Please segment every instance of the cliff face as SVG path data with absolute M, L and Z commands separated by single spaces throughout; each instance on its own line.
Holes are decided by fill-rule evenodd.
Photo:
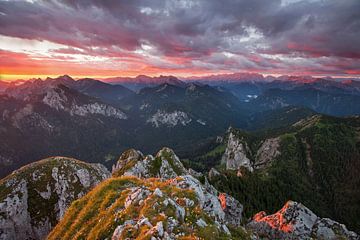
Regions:
M 259 145 L 256 151 L 250 150 L 249 144 L 245 137 L 234 129 L 230 128 L 228 132 L 225 151 L 220 162 L 226 166 L 226 170 L 239 170 L 242 168 L 244 168 L 251 172 L 258 169 L 263 169 L 271 165 L 271 164 L 280 154 L 279 147 L 280 149 L 280 139 L 279 137 L 264 139 Z M 239 175 L 241 175 L 241 171 L 239 171 Z
M 97 164 L 89 164 L 73 159 L 61 157 L 52 157 L 26 166 L 14 172 L 10 175 L 0 181 L 0 239 L 43 239 L 64 215 L 66 210 L 71 202 L 85 195 L 90 189 L 109 176 L 109 173 L 104 166 Z
M 249 171 L 253 171 L 253 169 L 251 161 L 249 157 L 248 156 L 250 150 L 246 142 L 232 131 L 230 131 L 227 141 L 227 144 L 225 152 L 222 158 L 221 162 L 226 165 L 226 169 L 229 170 L 239 170 L 241 166 L 242 167 L 243 167 L 249 170 Z

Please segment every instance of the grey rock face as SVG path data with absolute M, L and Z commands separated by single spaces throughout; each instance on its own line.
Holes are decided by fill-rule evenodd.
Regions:
M 154 196 L 158 199 L 154 206 L 146 206 L 153 209 L 154 213 L 159 209 L 171 209 L 171 215 L 165 215 L 163 211 L 159 214 L 163 217 L 163 220 L 151 223 L 149 218 L 142 215 L 139 218 L 127 220 L 122 224 L 118 225 L 112 235 L 112 239 L 117 240 L 124 239 L 124 232 L 126 228 L 132 228 L 137 230 L 143 227 L 146 230 L 142 233 L 152 239 L 178 239 L 185 234 L 184 233 L 181 227 L 185 220 L 186 216 L 189 216 L 190 212 L 196 206 L 205 211 L 216 222 L 210 221 L 208 219 L 200 217 L 191 222 L 187 222 L 187 226 L 192 225 L 192 229 L 195 227 L 204 228 L 211 224 L 215 225 L 218 229 L 220 231 L 227 234 L 231 234 L 226 224 L 224 213 L 216 196 L 210 195 L 206 191 L 196 179 L 189 175 L 188 175 L 169 180 L 162 179 L 161 181 L 166 181 L 172 187 L 195 191 L 195 199 L 192 200 L 186 197 L 181 197 L 171 192 L 166 191 L 162 192 L 159 188 L 153 190 L 145 186 L 128 188 L 129 192 L 126 198 L 124 209 L 135 206 L 144 206 L 144 203 L 149 202 Z M 214 208 L 209 203 L 215 204 L 218 208 Z
M 315 238 L 322 239 L 359 239 L 359 236 L 355 233 L 347 230 L 345 226 L 329 219 L 317 217 L 313 212 L 300 203 L 288 201 L 281 210 L 272 215 L 268 215 L 264 212 L 260 212 L 253 217 L 253 219 L 246 227 L 252 230 L 255 234 L 263 239 L 311 239 Z
M 226 169 L 229 170 L 238 170 L 241 168 L 239 167 L 244 167 L 248 169 L 249 171 L 253 171 L 253 168 L 250 160 L 247 155 L 247 152 L 249 152 L 249 149 L 246 142 L 242 141 L 232 132 L 230 132 L 229 135 L 225 152 L 222 157 L 222 158 L 221 162 L 226 165 Z
M 151 155 L 144 156 L 141 152 L 133 149 L 128 150 L 121 155 L 117 163 L 113 167 L 113 175 L 135 176 L 141 178 L 145 178 L 156 177 L 166 179 L 174 178 L 174 177 L 185 174 L 188 174 L 188 170 L 184 168 L 184 167 L 177 156 L 171 149 L 167 148 L 163 148 L 157 153 L 155 157 Z
M 95 165 L 85 163 L 74 159 L 59 157 L 53 157 L 33 163 L 22 168 L 0 181 L 0 187 L 2 190 L 0 194 L 0 239 L 43 239 L 63 216 L 71 202 L 84 195 L 93 187 L 110 175 L 106 168 L 97 164 Z
M 243 207 L 236 199 L 229 195 L 225 193 L 223 193 L 223 195 L 225 199 L 225 208 L 223 208 L 223 209 L 225 213 L 225 222 L 234 226 L 239 226 L 241 222 L 242 217 L 241 216 L 243 211 Z
M 154 157 L 150 155 L 144 157 L 140 152 L 133 149 L 127 151 L 122 154 L 117 164 L 113 168 L 113 175 L 120 173 L 125 176 L 134 176 L 142 178 L 156 177 L 169 180 L 171 184 L 173 184 L 182 189 L 190 189 L 194 191 L 199 201 L 201 206 L 208 214 L 216 219 L 219 223 L 239 226 L 242 217 L 243 207 L 237 200 L 226 194 L 221 194 L 211 185 L 206 181 L 204 185 L 197 178 L 198 172 L 191 176 L 191 171 L 187 170 L 173 151 L 168 148 L 163 148 Z M 180 215 L 183 211 L 179 208 L 177 208 Z M 220 198 L 222 195 L 224 199 Z M 158 194 L 158 191 L 154 191 Z
M 278 156 L 280 155 L 279 146 L 280 148 L 280 138 L 278 137 L 276 138 L 270 138 L 265 140 L 261 145 L 257 152 L 256 156 L 255 165 L 254 167 L 257 169 L 262 169 L 270 165 L 273 160 Z
M 127 115 L 120 110 L 109 105 L 97 102 L 90 103 L 84 104 L 79 105 L 76 101 L 69 100 L 66 96 L 63 89 L 49 89 L 46 93 L 43 99 L 43 103 L 59 111 L 60 110 L 68 112 L 72 115 L 84 116 L 94 114 L 102 115 L 107 117 L 111 117 L 119 119 L 127 119 Z
M 192 120 L 188 115 L 187 113 L 180 111 L 166 112 L 162 110 L 159 110 L 147 120 L 147 122 L 152 124 L 153 126 L 157 128 L 161 126 L 174 127 L 178 125 L 187 126 Z
M 211 180 L 215 177 L 220 175 L 220 172 L 215 169 L 216 168 L 211 168 L 208 174 L 209 179 Z

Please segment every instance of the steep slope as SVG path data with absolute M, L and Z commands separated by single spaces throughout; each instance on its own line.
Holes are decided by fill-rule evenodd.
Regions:
M 89 161 L 104 161 L 109 154 L 113 153 L 118 155 L 119 147 L 126 148 L 124 137 L 128 134 L 129 125 L 132 124 L 128 119 L 128 115 L 121 110 L 110 105 L 61 85 L 57 87 L 48 89 L 42 94 L 29 95 L 23 99 L 18 99 L 5 95 L 0 97 L 0 131 L 1 135 L 0 142 L 0 177 L 5 176 L 13 170 L 22 166 L 32 161 L 53 155 L 73 156 L 79 158 Z M 131 140 L 127 142 L 132 145 Z
M 344 225 L 327 218 L 319 218 L 309 209 L 300 203 L 288 201 L 281 210 L 272 215 L 268 215 L 264 212 L 260 212 L 255 215 L 250 223 L 248 223 L 246 227 L 256 233 L 256 235 L 262 239 L 329 239 L 333 240 L 338 239 L 345 239 L 354 240 L 359 239 L 359 236 L 354 232 L 349 231 Z
M 289 107 L 277 108 L 278 109 L 264 111 L 252 114 L 248 119 L 247 125 L 244 129 L 251 131 L 255 131 L 259 132 L 259 131 L 279 129 L 288 127 L 297 122 L 303 119 L 317 114 L 316 112 L 307 108 L 299 107 L 287 106 Z
M 34 160 L 53 155 L 73 156 L 91 162 L 103 162 L 110 168 L 118 152 L 134 146 L 147 152 L 153 152 L 163 145 L 170 146 L 178 151 L 182 155 L 193 152 L 202 145 L 204 140 L 223 132 L 229 124 L 239 127 L 244 121 L 244 112 L 237 106 L 238 100 L 227 92 L 207 86 L 191 85 L 187 86 L 178 86 L 166 84 L 152 88 L 143 89 L 140 93 L 132 95 L 120 100 L 123 109 L 116 104 L 109 104 L 87 94 L 102 98 L 115 97 L 108 88 L 109 84 L 104 84 L 89 79 L 75 81 L 70 76 L 63 76 L 58 78 L 42 80 L 37 79 L 14 86 L 5 93 L 9 94 L 0 97 L 0 151 L 0 176 L 4 176 L 15 169 Z M 94 93 L 94 89 L 102 89 L 103 84 L 105 89 Z
M 242 110 L 238 100 L 228 92 L 213 88 L 209 86 L 203 86 L 192 84 L 184 88 L 177 86 L 168 84 L 164 84 L 153 88 L 147 88 L 143 89 L 136 95 L 123 100 L 123 108 L 128 110 L 130 114 L 137 116 L 138 128 L 135 130 L 142 133 L 137 140 L 141 144 L 139 148 L 145 151 L 153 151 L 155 144 L 166 145 L 176 149 L 180 153 L 187 151 L 198 142 L 204 139 L 221 133 L 230 125 L 241 127 L 245 125 L 245 119 L 246 113 Z M 151 139 L 157 139 L 157 141 L 152 141 L 146 136 L 151 136 Z
M 265 92 L 257 98 L 249 103 L 250 106 L 259 110 L 266 110 L 279 108 L 289 106 L 295 106 L 306 107 L 320 113 L 336 116 L 343 116 L 360 114 L 360 106 L 351 103 L 360 102 L 360 96 L 358 95 L 347 94 L 342 92 L 340 93 L 333 93 L 328 91 L 318 90 L 317 88 L 309 87 L 305 88 L 297 88 L 289 90 L 275 89 L 271 89 Z
M 245 216 L 250 217 L 256 212 L 263 210 L 272 212 L 281 207 L 283 203 L 289 199 L 301 202 L 321 216 L 328 217 L 346 224 L 351 230 L 360 231 L 360 226 L 357 220 L 360 213 L 359 201 L 360 197 L 358 172 L 360 171 L 360 134 L 359 129 L 360 125 L 359 118 L 348 118 L 342 119 L 316 115 L 298 122 L 293 127 L 269 134 L 248 135 L 240 131 L 233 131 L 233 137 L 225 141 L 225 147 L 223 158 L 223 175 L 212 176 L 211 180 L 215 187 L 236 197 L 245 207 Z M 228 167 L 235 161 L 237 168 Z M 254 172 L 249 172 L 248 161 Z
M 134 92 L 121 85 L 113 85 L 96 80 L 94 79 L 87 78 L 83 79 L 78 79 L 72 87 L 82 93 L 90 96 L 98 98 L 107 103 L 115 105 L 119 105 L 119 103 L 122 99 L 131 95 L 135 93 Z
M 0 93 L 1 93 L 7 89 L 10 85 L 10 83 L 2 81 L 0 81 Z
M 118 239 L 128 238 L 133 239 L 149 239 L 153 237 L 160 239 L 191 239 L 199 237 L 209 239 L 230 239 L 231 236 L 244 239 L 251 236 L 239 226 L 241 221 L 242 205 L 230 196 L 219 192 L 206 182 L 203 184 L 186 170 L 171 149 L 163 148 L 154 158 L 150 155 L 144 157 L 139 151 L 133 150 L 126 151 L 120 158 L 113 170 L 113 177 L 101 184 L 84 197 L 73 203 L 63 219 L 49 235 L 49 239 L 103 239 L 107 238 Z M 161 178 L 146 178 L 155 176 Z
M 71 202 L 83 196 L 93 187 L 110 175 L 104 166 L 97 164 L 89 164 L 74 159 L 62 157 L 52 157 L 31 164 L 23 167 L 0 181 L 0 239 L 43 239 L 64 215 L 66 210 Z

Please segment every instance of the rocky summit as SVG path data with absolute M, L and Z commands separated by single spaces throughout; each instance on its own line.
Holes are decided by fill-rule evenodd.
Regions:
M 184 167 L 172 150 L 168 148 L 163 148 L 154 157 L 150 155 L 145 157 L 141 152 L 133 149 L 124 152 L 117 163 L 113 168 L 113 177 L 105 181 L 84 197 L 74 202 L 64 218 L 50 234 L 48 239 L 141 239 L 192 239 L 196 238 L 211 239 L 229 239 L 233 236 L 244 237 L 250 236 L 241 225 L 243 206 L 234 198 L 224 193 L 219 192 L 205 180 L 201 181 L 192 175 Z
M 225 214 L 217 197 L 212 198 L 208 203 L 201 198 L 208 194 L 202 188 L 190 188 L 199 186 L 197 181 L 189 176 L 165 180 L 153 178 L 149 179 L 141 179 L 131 176 L 123 176 L 105 181 L 83 198 L 75 202 L 71 207 L 64 218 L 50 234 L 48 239 L 149 239 L 194 239 L 198 237 L 205 239 L 229 238 L 232 234 L 230 224 L 226 222 Z M 245 234 L 244 231 L 237 234 Z M 208 205 L 215 204 L 215 206 Z
M 120 157 L 115 166 L 114 164 L 112 172 L 114 176 L 136 176 L 140 178 L 146 178 L 155 177 L 159 178 L 168 179 L 173 178 L 177 176 L 189 174 L 188 170 L 184 168 L 183 164 L 180 161 L 172 149 L 165 147 L 158 152 L 155 157 L 151 155 L 144 156 L 140 151 L 132 149 L 125 151 Z
M 58 221 L 62 219 L 66 210 L 73 201 L 83 196 L 93 187 L 110 175 L 107 169 L 103 165 L 85 163 L 74 159 L 62 157 L 52 157 L 27 165 L 16 171 L 0 181 L 0 239 L 44 239 Z

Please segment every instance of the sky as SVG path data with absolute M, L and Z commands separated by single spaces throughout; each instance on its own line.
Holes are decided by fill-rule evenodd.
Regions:
M 92 77 L 103 78 L 117 76 L 135 76 L 141 74 L 156 76 L 161 74 L 166 75 L 186 76 L 239 72 L 249 72 L 278 75 L 353 76 L 360 77 L 360 0 L 199 0 L 195 1 L 183 0 L 6 0 L 0 0 L 0 80 L 23 79 L 68 74 L 75 77 Z

